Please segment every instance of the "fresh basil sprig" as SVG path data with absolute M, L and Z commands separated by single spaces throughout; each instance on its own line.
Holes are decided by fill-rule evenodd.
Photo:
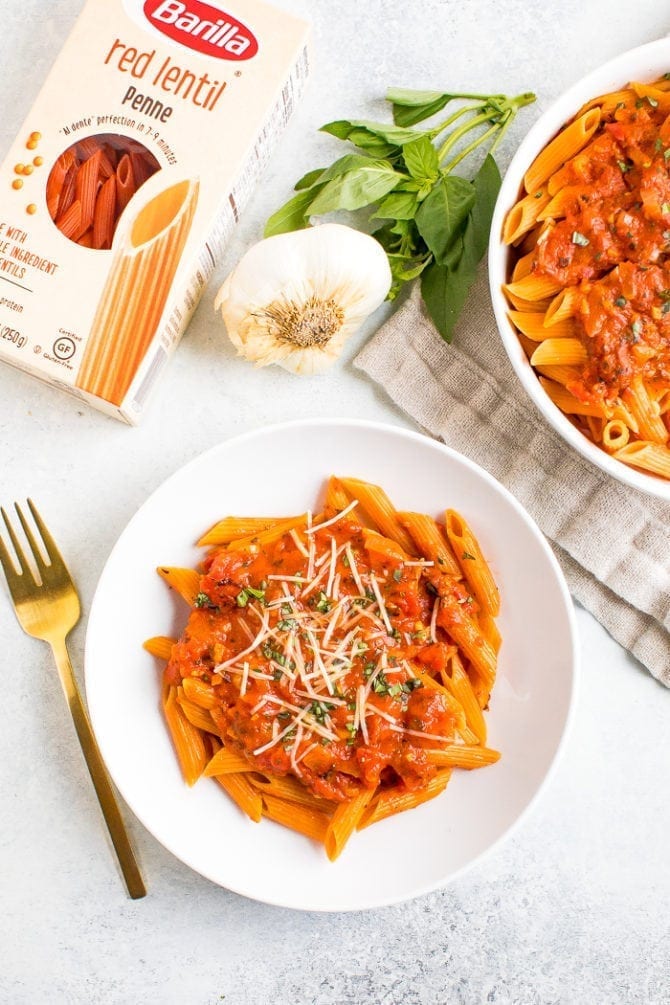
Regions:
M 368 210 L 367 221 L 380 224 L 372 233 L 386 251 L 394 280 L 388 298 L 395 299 L 405 283 L 420 277 L 422 297 L 430 315 L 443 338 L 450 343 L 453 330 L 487 246 L 493 210 L 501 179 L 493 154 L 519 109 L 536 99 L 531 92 L 511 98 L 504 95 L 481 95 L 391 88 L 386 95 L 392 106 L 394 125 L 363 120 L 339 120 L 324 125 L 321 130 L 352 144 L 358 152 L 345 154 L 327 168 L 311 171 L 295 184 L 296 194 L 267 221 L 265 237 L 308 227 L 312 217 L 336 211 Z M 471 180 L 454 173 L 454 169 L 481 147 L 487 153 Z M 457 100 L 458 106 L 431 128 L 412 128 L 432 117 Z

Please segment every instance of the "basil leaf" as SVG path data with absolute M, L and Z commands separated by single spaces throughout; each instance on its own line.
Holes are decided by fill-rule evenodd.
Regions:
M 403 159 L 407 170 L 412 177 L 418 181 L 434 183 L 439 178 L 440 168 L 437 152 L 429 138 L 424 135 L 403 147 Z
M 431 261 L 430 256 L 418 261 L 416 259 L 398 255 L 389 254 L 388 256 L 393 276 L 402 282 L 410 281 L 418 277 L 425 269 Z
M 324 173 L 325 169 L 316 169 L 309 172 L 302 177 L 294 186 L 294 191 L 300 191 L 312 187 L 321 177 Z
M 493 158 L 489 154 L 473 180 L 477 198 L 469 214 L 462 239 L 454 244 L 442 262 L 434 262 L 422 274 L 422 295 L 430 315 L 441 335 L 447 342 L 451 342 L 456 321 L 464 306 L 475 278 L 478 264 L 486 251 L 495 201 L 500 184 L 500 174 Z
M 442 110 L 448 103 L 450 99 L 448 96 L 443 96 L 428 104 L 415 107 L 407 107 L 399 105 L 393 105 L 392 112 L 395 124 L 401 127 L 410 127 L 426 120 L 430 118 Z
M 410 127 L 432 116 L 443 109 L 453 97 L 451 94 L 435 91 L 425 91 L 397 88 L 389 88 L 387 92 L 387 100 L 392 103 L 392 111 L 395 124 L 401 127 Z
M 473 180 L 473 184 L 476 194 L 476 201 L 471 211 L 472 233 L 469 239 L 472 243 L 472 249 L 477 262 L 483 257 L 488 245 L 493 214 L 496 201 L 501 184 L 501 176 L 497 165 L 492 155 L 488 154 Z
M 422 203 L 416 215 L 416 225 L 421 235 L 439 263 L 447 253 L 453 241 L 458 237 L 462 227 L 476 199 L 476 193 L 472 183 L 456 176 L 448 175 L 441 178 Z
M 389 166 L 385 160 L 373 158 L 363 154 L 350 153 L 343 156 L 334 162 L 322 175 L 320 179 L 320 183 L 325 183 L 344 174 L 363 167 L 367 167 L 374 165 L 388 169 Z
M 419 204 L 417 197 L 415 193 L 400 191 L 392 191 L 389 195 L 385 197 L 371 218 L 374 219 L 397 219 L 410 220 L 414 218 Z
M 417 137 L 416 131 L 398 128 L 397 126 L 365 120 L 337 120 L 322 126 L 320 131 L 328 133 L 344 140 L 351 138 L 352 134 L 364 133 L 382 140 L 397 147 L 415 141 Z
M 366 164 L 328 181 L 319 192 L 310 208 L 310 213 L 318 215 L 341 209 L 355 210 L 377 202 L 390 192 L 403 177 L 381 162 L 368 160 Z
M 476 273 L 476 269 L 464 253 L 455 268 L 451 269 L 434 261 L 426 268 L 421 277 L 421 292 L 428 311 L 440 334 L 445 341 L 451 342 L 455 323 L 465 303 Z
M 301 191 L 287 202 L 269 218 L 266 224 L 264 235 L 266 237 L 306 228 L 309 224 L 310 207 L 313 200 L 323 186 L 319 186 L 305 191 Z
M 391 87 L 387 89 L 386 96 L 387 101 L 400 106 L 407 107 L 415 107 L 425 105 L 449 95 L 444 92 Z
M 464 253 L 464 235 L 458 235 L 452 242 L 440 263 L 444 265 L 451 270 L 455 269 Z
M 378 136 L 369 133 L 361 129 L 357 129 L 352 131 L 348 138 L 349 142 L 353 143 L 358 148 L 367 152 L 369 156 L 377 158 L 385 158 L 389 160 L 397 160 L 401 156 L 402 148 L 386 142 Z

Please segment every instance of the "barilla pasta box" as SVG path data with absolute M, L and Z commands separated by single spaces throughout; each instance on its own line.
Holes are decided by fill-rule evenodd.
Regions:
M 258 0 L 225 0 L 225 6 L 200 0 L 88 0 L 0 171 L 0 359 L 70 393 L 131 424 L 138 423 L 153 385 L 182 335 L 224 245 L 301 92 L 308 73 L 308 25 Z

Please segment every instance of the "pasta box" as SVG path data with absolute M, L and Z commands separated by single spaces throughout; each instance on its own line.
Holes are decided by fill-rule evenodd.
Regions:
M 308 25 L 258 0 L 225 0 L 225 6 L 200 0 L 88 0 L 36 101 L 0 169 L 0 359 L 132 425 L 138 423 L 157 380 L 186 327 L 221 252 L 305 84 L 308 73 Z

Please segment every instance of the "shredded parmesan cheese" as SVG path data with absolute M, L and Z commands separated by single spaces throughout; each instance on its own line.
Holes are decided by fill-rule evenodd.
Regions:
M 328 527 L 333 525 L 353 510 L 358 503 L 358 500 L 353 500 L 349 505 L 335 516 L 321 524 L 310 526 L 305 533 L 309 534 L 313 534 Z
M 261 627 L 257 635 L 247 649 L 216 666 L 214 669 L 216 673 L 240 661 L 253 652 L 266 636 L 269 622 L 269 612 L 266 610 L 263 614 Z M 253 606 L 249 609 L 256 611 Z
M 430 628 L 430 638 L 433 643 L 437 643 L 436 627 L 437 621 L 437 617 L 439 610 L 440 600 L 437 596 L 434 603 L 431 617 Z
M 381 616 L 389 635 L 391 635 L 393 631 L 379 586 L 379 585 L 374 573 L 370 573 L 370 582 L 375 595 Z

